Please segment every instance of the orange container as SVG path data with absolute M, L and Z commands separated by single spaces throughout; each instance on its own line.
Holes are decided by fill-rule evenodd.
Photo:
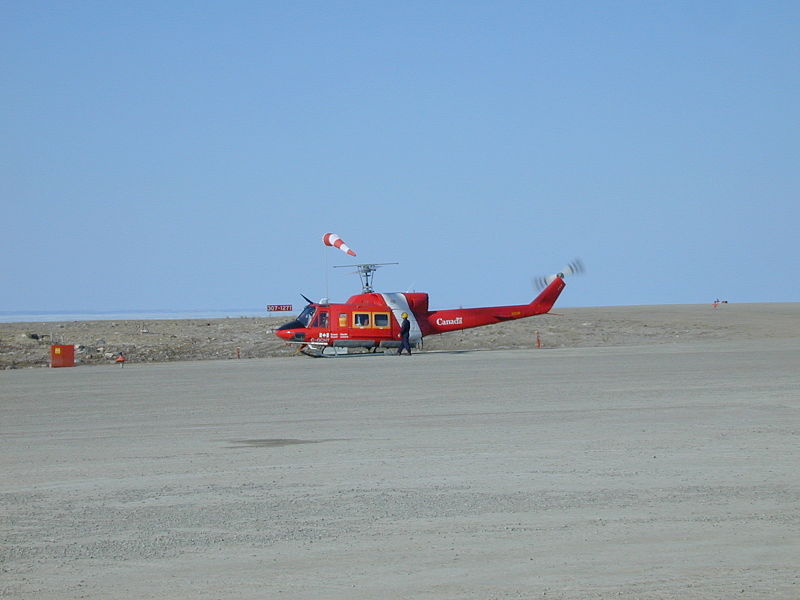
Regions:
M 51 359 L 51 367 L 75 367 L 74 353 L 75 345 L 51 345 L 50 357 Z

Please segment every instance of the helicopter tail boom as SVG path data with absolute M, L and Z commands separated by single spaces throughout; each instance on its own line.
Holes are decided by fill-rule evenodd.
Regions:
M 529 304 L 534 310 L 533 315 L 546 313 L 550 311 L 566 285 L 562 277 L 557 277 Z
M 502 306 L 444 310 L 428 312 L 424 334 L 433 334 L 465 329 L 496 323 L 524 318 L 546 313 L 550 310 L 565 287 L 565 281 L 558 276 L 529 304 L 510 306 Z

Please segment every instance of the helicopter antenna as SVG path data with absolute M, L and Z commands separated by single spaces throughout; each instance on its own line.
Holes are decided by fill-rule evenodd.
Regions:
M 354 271 L 359 274 L 362 284 L 362 293 L 372 293 L 374 290 L 372 283 L 374 276 L 374 272 L 380 267 L 386 265 L 393 265 L 400 264 L 397 262 L 392 262 L 390 263 L 373 263 L 353 265 L 335 265 L 334 268 L 354 267 L 358 270 Z

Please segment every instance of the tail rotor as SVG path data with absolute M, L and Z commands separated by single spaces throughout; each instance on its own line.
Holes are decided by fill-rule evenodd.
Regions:
M 585 267 L 580 259 L 576 258 L 565 266 L 562 270 L 557 273 L 545 276 L 536 277 L 533 281 L 535 288 L 540 291 L 546 287 L 556 279 L 561 278 L 562 279 L 569 276 L 581 274 L 585 272 Z

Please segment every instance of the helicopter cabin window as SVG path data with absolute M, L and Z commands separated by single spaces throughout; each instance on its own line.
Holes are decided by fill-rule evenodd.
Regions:
M 390 325 L 389 313 L 374 313 L 373 318 L 374 316 L 374 327 L 378 328 L 389 329 Z
M 353 313 L 353 321 L 354 327 L 370 327 L 370 313 L 360 313 L 356 312 L 358 313 Z
M 347 327 L 347 313 L 340 313 L 339 316 L 339 328 L 343 328 Z

